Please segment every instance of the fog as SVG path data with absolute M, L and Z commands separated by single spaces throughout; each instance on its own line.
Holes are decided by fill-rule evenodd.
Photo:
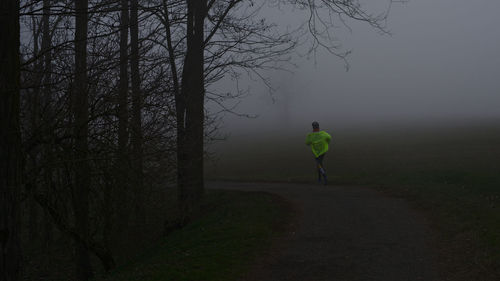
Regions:
M 320 49 L 315 56 L 304 56 L 304 45 L 291 54 L 295 68 L 288 68 L 294 73 L 276 72 L 267 74 L 277 87 L 273 95 L 260 82 L 242 78 L 238 85 L 250 88 L 250 95 L 241 100 L 235 112 L 258 115 L 258 118 L 244 118 L 225 113 L 221 131 L 234 133 L 266 129 L 309 129 L 310 123 L 315 119 L 328 128 L 378 126 L 390 124 L 406 125 L 418 123 L 457 125 L 457 123 L 496 120 L 500 117 L 500 54 L 500 34 L 498 30 L 500 23 L 500 0 L 411 0 L 406 3 L 396 3 L 392 5 L 387 25 L 391 35 L 383 35 L 366 24 L 349 21 L 352 32 L 345 28 L 340 27 L 334 32 L 346 50 L 353 50 L 348 59 L 350 68 L 347 72 L 343 61 Z M 268 10 L 266 17 L 273 18 L 282 26 L 297 24 L 297 12 Z M 368 9 L 380 12 L 387 8 L 387 1 L 371 2 Z M 214 86 L 231 89 L 235 85 L 226 80 Z

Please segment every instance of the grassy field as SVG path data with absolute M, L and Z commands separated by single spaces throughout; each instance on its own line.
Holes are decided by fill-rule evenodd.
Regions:
M 333 144 L 324 162 L 332 184 L 371 185 L 394 196 L 403 196 L 425 212 L 442 235 L 441 239 L 447 243 L 452 252 L 444 253 L 447 258 L 458 260 L 451 265 L 470 264 L 470 268 L 448 269 L 464 276 L 470 275 L 473 280 L 479 280 L 471 268 L 482 268 L 482 274 L 486 275 L 500 268 L 500 125 L 486 124 L 469 124 L 455 127 L 437 126 L 390 127 L 359 130 L 351 129 L 329 130 L 333 138 Z M 257 181 L 315 182 L 316 173 L 311 153 L 304 143 L 306 131 L 299 134 L 267 133 L 260 132 L 256 138 L 252 134 L 231 136 L 227 141 L 214 144 L 211 149 L 216 157 L 206 163 L 207 177 L 214 179 Z
M 172 232 L 139 258 L 117 269 L 109 275 L 98 280 L 163 281 L 173 280 L 178 281 L 190 280 L 197 281 L 215 281 L 236 280 L 245 273 L 260 254 L 271 246 L 272 240 L 285 232 L 293 214 L 290 205 L 277 196 L 267 193 L 228 191 L 211 191 L 207 192 L 203 208 L 203 215 L 182 229 Z

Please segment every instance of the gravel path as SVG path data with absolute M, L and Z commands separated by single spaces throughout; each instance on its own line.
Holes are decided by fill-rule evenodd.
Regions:
M 300 210 L 295 231 L 276 248 L 267 255 L 245 279 L 249 281 L 272 281 L 276 280 L 315 281 L 331 280 L 342 281 L 358 280 L 363 281 L 407 281 L 420 280 L 431 281 L 438 280 L 436 264 L 436 254 L 432 249 L 432 233 L 424 218 L 401 199 L 388 197 L 371 189 L 362 187 L 330 186 L 281 183 L 247 183 L 209 182 L 206 187 L 211 188 L 253 191 L 265 191 L 277 194 L 292 202 Z

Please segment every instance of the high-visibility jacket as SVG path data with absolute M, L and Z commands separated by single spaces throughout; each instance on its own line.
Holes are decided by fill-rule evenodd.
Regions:
M 320 131 L 318 132 L 313 132 L 308 134 L 306 140 L 306 145 L 312 146 L 311 147 L 312 151 L 316 158 L 328 151 L 329 144 L 331 140 L 331 136 L 327 133 L 324 131 Z

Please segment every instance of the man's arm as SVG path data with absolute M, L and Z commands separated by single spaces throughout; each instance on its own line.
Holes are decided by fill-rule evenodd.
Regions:
M 327 143 L 330 143 L 331 139 L 331 135 L 325 132 L 326 136 L 326 139 Z
M 310 145 L 312 142 L 310 138 L 310 136 L 309 134 L 306 138 L 306 142 L 305 143 L 306 145 Z

